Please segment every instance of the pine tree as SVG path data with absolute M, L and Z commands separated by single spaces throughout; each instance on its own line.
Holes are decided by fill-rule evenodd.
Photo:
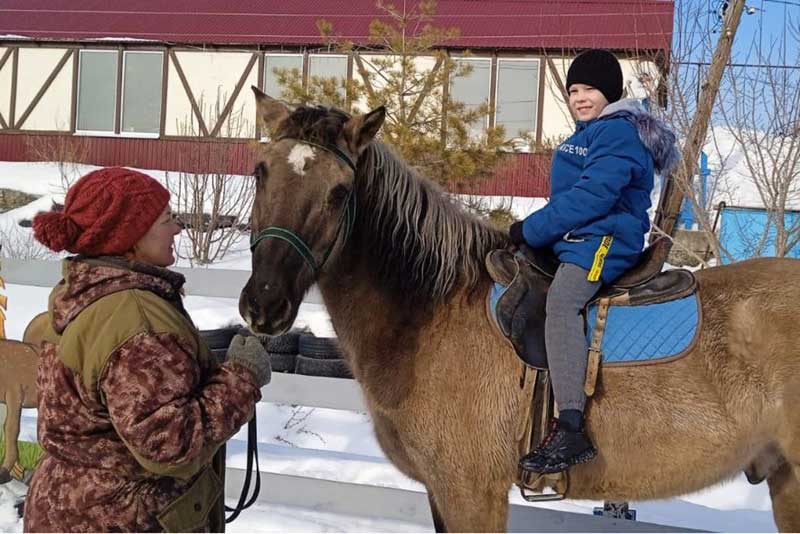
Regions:
M 450 80 L 471 73 L 471 66 L 451 57 L 441 46 L 459 37 L 458 28 L 438 28 L 430 24 L 437 8 L 435 0 L 422 0 L 417 3 L 408 2 L 405 11 L 380 0 L 376 3 L 385 16 L 370 23 L 368 44 L 356 46 L 353 42 L 335 36 L 335 30 L 329 21 L 318 20 L 318 28 L 333 50 L 353 55 L 353 79 L 349 81 L 312 76 L 305 87 L 299 71 L 275 69 L 278 81 L 284 89 L 280 97 L 291 103 L 326 103 L 343 109 L 363 112 L 385 104 L 387 110 L 387 119 L 382 129 L 381 140 L 395 148 L 403 158 L 424 175 L 452 188 L 490 175 L 506 144 L 502 127 L 483 128 L 491 111 L 487 102 L 479 106 L 468 106 L 449 97 Z

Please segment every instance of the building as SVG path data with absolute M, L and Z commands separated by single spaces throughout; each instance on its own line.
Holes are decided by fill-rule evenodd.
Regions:
M 275 93 L 274 67 L 298 68 L 305 76 L 354 77 L 354 55 L 330 52 L 316 27 L 318 19 L 330 20 L 338 34 L 365 45 L 369 22 L 381 15 L 373 0 L 319 0 L 315 1 L 241 0 L 231 3 L 220 0 L 131 0 L 127 2 L 100 0 L 4 0 L 0 5 L 0 160 L 38 160 L 36 146 L 71 146 L 67 139 L 80 140 L 80 159 L 99 165 L 127 165 L 150 169 L 187 169 L 200 163 L 187 161 L 186 154 L 196 150 L 198 140 L 209 145 L 203 164 L 246 175 L 252 171 L 251 141 L 255 138 L 255 111 L 250 84 Z M 573 129 L 560 85 L 571 57 L 578 50 L 594 46 L 614 50 L 622 60 L 627 87 L 635 94 L 641 84 L 658 77 L 671 43 L 674 2 L 658 0 L 575 1 L 525 0 L 439 0 L 435 26 L 460 28 L 460 37 L 447 45 L 448 53 L 456 57 L 470 50 L 471 75 L 454 81 L 450 92 L 467 104 L 488 101 L 493 109 L 489 124 L 504 124 L 510 136 L 529 131 L 538 144 L 510 157 L 478 191 L 486 194 L 547 195 L 550 152 L 541 147 Z M 367 61 L 377 52 L 355 52 Z

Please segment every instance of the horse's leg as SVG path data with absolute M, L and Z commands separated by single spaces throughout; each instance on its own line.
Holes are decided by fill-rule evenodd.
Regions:
M 506 530 L 508 509 L 508 494 L 509 484 L 503 483 L 492 483 L 486 478 L 482 479 L 473 473 L 468 477 L 458 475 L 451 471 L 448 479 L 440 484 L 436 485 L 433 491 L 433 497 L 446 531 L 451 532 L 501 532 Z M 462 471 L 460 475 L 467 475 L 466 471 Z
M 800 465 L 792 465 L 787 461 L 769 476 L 767 480 L 771 495 L 774 518 L 780 532 L 800 532 Z
M 433 496 L 428 489 L 428 498 L 430 507 L 435 530 L 438 533 L 443 532 L 447 532 L 444 522 L 436 504 Z

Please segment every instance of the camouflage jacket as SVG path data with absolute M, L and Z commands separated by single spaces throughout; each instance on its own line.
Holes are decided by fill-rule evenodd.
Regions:
M 130 264 L 118 258 L 83 259 L 75 258 L 64 260 L 64 278 L 51 293 L 49 306 L 50 328 L 45 335 L 38 373 L 38 439 L 47 454 L 34 473 L 25 507 L 24 529 L 36 532 L 202 530 L 208 527 L 209 509 L 219 506 L 222 491 L 220 479 L 208 465 L 218 448 L 251 418 L 261 394 L 247 370 L 231 363 L 217 364 L 183 308 L 180 291 L 185 279 L 179 273 L 140 264 Z

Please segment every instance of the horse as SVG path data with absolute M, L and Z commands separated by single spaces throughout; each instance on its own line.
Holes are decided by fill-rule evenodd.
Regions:
M 4 426 L 5 456 L 0 469 L 0 484 L 7 482 L 11 479 L 11 473 L 15 471 L 22 471 L 17 465 L 19 454 L 17 442 L 20 428 L 21 409 L 26 408 L 38 408 L 38 392 L 36 379 L 39 356 L 38 352 L 34 346 L 20 341 L 1 339 L 0 344 L 0 367 L 3 371 L 0 375 L 0 402 L 6 405 L 6 418 Z
M 251 216 L 252 274 L 240 294 L 240 313 L 254 331 L 274 336 L 291 327 L 304 294 L 315 282 L 319 287 L 344 354 L 363 393 L 381 449 L 401 472 L 425 485 L 436 531 L 502 531 L 507 523 L 509 490 L 518 474 L 518 434 L 529 400 L 519 387 L 523 364 L 485 316 L 485 297 L 492 284 L 483 260 L 488 251 L 508 246 L 508 235 L 466 212 L 375 137 L 386 116 L 383 107 L 354 116 L 333 108 L 302 106 L 293 109 L 253 87 L 260 123 L 273 135 L 258 151 L 255 168 L 256 190 Z M 751 466 L 766 470 L 775 521 L 781 531 L 800 531 L 800 307 L 800 260 L 761 258 L 702 270 L 696 277 L 702 320 L 694 343 L 684 357 L 656 365 L 602 368 L 595 393 L 587 407 L 587 430 L 599 452 L 593 461 L 570 468 L 568 498 L 614 501 L 661 499 L 693 492 L 729 479 Z

